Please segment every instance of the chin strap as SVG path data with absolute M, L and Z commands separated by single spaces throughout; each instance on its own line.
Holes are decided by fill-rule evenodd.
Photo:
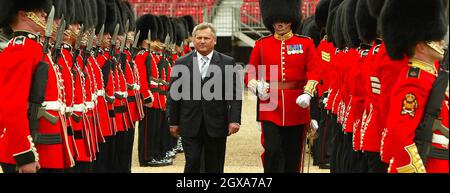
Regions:
M 440 45 L 433 41 L 431 42 L 426 42 L 427 45 L 441 55 L 444 55 L 445 54 L 445 50 Z

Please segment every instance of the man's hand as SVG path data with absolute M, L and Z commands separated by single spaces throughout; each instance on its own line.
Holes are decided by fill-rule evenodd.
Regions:
M 180 137 L 179 136 L 179 130 L 180 130 L 178 125 L 174 125 L 176 126 L 170 126 L 169 130 L 170 130 L 171 135 L 176 138 Z
M 313 98 L 308 94 L 303 94 L 299 96 L 296 100 L 296 102 L 300 107 L 305 108 L 309 107 L 311 98 Z
M 238 123 L 230 123 L 228 127 L 228 136 L 229 136 L 238 132 L 240 128 L 240 124 Z
M 19 169 L 19 173 L 37 173 L 37 172 L 40 168 L 40 164 L 37 162 L 33 162 L 25 165 L 20 166 Z

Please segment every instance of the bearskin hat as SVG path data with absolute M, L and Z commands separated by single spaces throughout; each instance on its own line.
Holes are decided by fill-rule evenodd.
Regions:
M 343 25 L 341 26 L 342 28 L 343 35 L 347 46 L 351 48 L 355 48 L 359 47 L 360 43 L 360 42 L 356 25 L 355 16 L 357 1 L 358 0 L 347 0 L 345 1 L 344 1 L 342 5 L 341 4 L 343 10 L 342 15 L 342 19 Z
M 155 16 L 151 14 L 145 14 L 138 18 L 138 19 L 136 22 L 137 31 L 140 31 L 140 34 L 138 42 L 140 45 L 144 40 L 148 39 L 148 31 L 151 30 L 151 40 L 156 40 L 158 37 L 158 25 Z
M 397 60 L 402 59 L 405 55 L 410 56 L 414 54 L 413 48 L 417 43 L 425 41 L 438 41 L 443 39 L 447 31 L 447 20 L 444 6 L 442 0 L 387 0 L 383 9 L 380 15 L 380 28 L 387 52 L 391 59 Z
M 260 9 L 264 24 L 267 29 L 273 33 L 275 32 L 272 25 L 277 22 L 291 22 L 291 28 L 293 32 L 297 31 L 301 24 L 301 18 L 302 20 L 300 8 L 301 4 L 301 0 L 260 0 Z
M 359 38 L 362 42 L 369 43 L 373 41 L 377 38 L 377 19 L 373 17 L 369 14 L 367 0 L 358 0 L 355 16 L 356 24 L 357 29 Z
M 317 5 L 315 11 L 315 22 L 317 26 L 321 28 L 325 28 L 326 26 L 328 15 L 329 7 L 331 0 L 320 0 Z

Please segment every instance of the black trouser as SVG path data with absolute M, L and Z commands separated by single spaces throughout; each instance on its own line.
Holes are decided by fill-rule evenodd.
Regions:
M 94 163 L 90 162 L 76 161 L 75 164 L 75 166 L 71 168 L 65 170 L 65 173 L 93 173 Z
M 337 169 L 337 157 L 338 143 L 339 133 L 337 125 L 337 117 L 335 114 L 331 114 L 330 112 L 330 130 L 332 137 L 330 144 L 332 148 L 331 147 L 330 166 L 330 172 L 332 173 L 336 173 Z
M 116 149 L 115 163 L 115 167 L 114 172 L 119 173 L 131 173 L 132 155 L 134 137 L 134 133 L 135 129 L 133 128 L 129 128 L 128 131 L 120 132 L 119 131 L 116 135 L 116 144 L 115 151 Z
M 343 155 L 342 160 L 343 168 L 343 172 L 348 173 L 361 173 L 361 156 L 358 152 L 353 150 L 353 133 L 344 133 L 343 145 L 343 149 L 342 151 Z
M 0 164 L 1 166 L 4 174 L 5 173 L 19 173 L 18 168 L 16 165 L 10 164 L 6 164 L 2 163 Z M 65 173 L 66 170 L 62 169 L 52 169 L 42 168 L 38 170 L 37 173 Z
M 387 171 L 389 166 L 390 165 L 381 161 L 381 157 L 379 153 L 375 152 L 366 152 L 368 151 L 364 152 L 365 161 L 367 161 L 367 172 L 370 173 L 387 173 Z
M 295 173 L 299 172 L 302 167 L 301 159 L 303 151 L 304 135 L 304 125 L 282 127 L 268 121 L 262 121 L 262 132 L 264 132 L 264 164 L 264 173 Z
M 113 172 L 113 163 L 115 152 L 115 147 L 114 149 L 115 144 L 114 137 L 116 136 L 108 136 L 103 138 L 105 138 L 105 143 L 100 143 L 99 146 L 100 151 L 97 155 L 97 159 L 94 164 L 94 172 L 97 173 L 109 173 Z
M 331 150 L 332 132 L 331 133 L 332 127 L 331 118 L 331 114 L 329 115 L 327 114 L 327 110 L 323 109 L 322 108 L 321 119 L 319 125 L 319 131 L 318 129 L 319 134 L 318 141 L 319 139 L 320 143 L 318 143 L 320 149 L 320 153 L 318 159 L 319 165 L 323 164 L 327 164 L 330 163 Z
M 161 143 L 163 156 L 165 156 L 165 155 L 167 152 L 172 150 L 174 146 L 174 137 L 170 134 L 169 127 L 168 119 L 166 115 L 166 111 L 162 111 L 162 114 L 160 122 L 161 122 L 160 130 L 161 136 Z
M 156 157 L 158 151 L 155 147 L 157 143 L 156 144 L 157 137 L 156 137 L 159 130 L 160 116 L 160 111 L 157 109 L 144 107 L 145 115 L 143 120 L 139 122 L 138 147 L 138 151 L 139 163 L 143 164 L 150 161 Z
M 204 122 L 202 120 L 201 128 L 197 136 L 193 137 L 183 137 L 182 143 L 184 151 L 186 161 L 184 171 L 186 173 L 197 173 L 201 172 L 212 173 L 224 173 L 224 167 L 226 147 L 226 137 L 216 138 L 210 137 L 207 133 Z M 200 169 L 202 164 L 204 164 L 204 171 Z

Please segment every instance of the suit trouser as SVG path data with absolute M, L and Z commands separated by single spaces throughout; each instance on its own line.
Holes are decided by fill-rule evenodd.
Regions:
M 279 126 L 271 122 L 267 121 L 262 121 L 262 130 L 264 137 L 264 145 L 263 143 L 264 151 L 264 173 L 296 173 L 300 171 L 302 167 L 302 163 L 303 147 L 305 138 L 304 125 L 290 126 Z
M 208 173 L 224 173 L 224 167 L 226 147 L 226 137 L 215 138 L 208 136 L 206 128 L 203 120 L 201 126 L 199 133 L 194 137 L 189 137 L 183 136 L 182 144 L 183 146 L 186 161 L 184 171 L 186 173 L 196 173 L 203 172 L 201 169 L 201 165 L 204 164 L 204 172 Z M 204 156 L 201 155 L 204 154 Z M 204 160 L 201 159 L 204 158 Z

